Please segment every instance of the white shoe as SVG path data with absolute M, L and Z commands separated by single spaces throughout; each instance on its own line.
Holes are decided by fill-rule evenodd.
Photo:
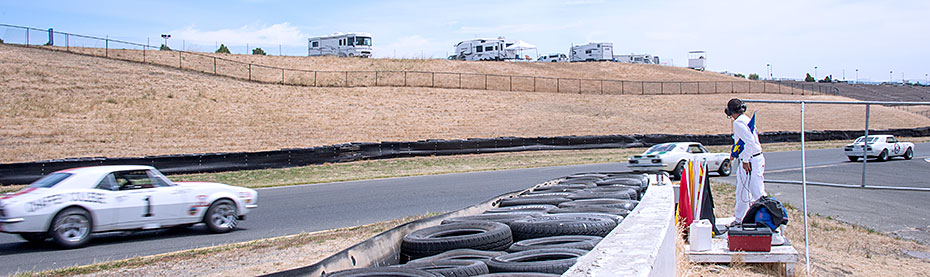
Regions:
M 774 246 L 778 246 L 783 245 L 785 244 L 785 240 L 784 236 L 779 233 L 775 232 L 774 232 L 772 236 L 771 245 Z

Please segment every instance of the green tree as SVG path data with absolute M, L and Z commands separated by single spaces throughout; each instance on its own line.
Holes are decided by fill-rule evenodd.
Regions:
M 266 53 L 260 48 L 256 48 L 252 50 L 252 54 L 255 55 L 266 55 Z
M 740 78 L 745 78 L 746 76 L 740 73 L 738 73 L 734 75 L 735 77 Z
M 219 48 L 214 52 L 216 53 L 231 54 L 230 50 L 223 44 L 220 44 Z
M 0 39 L 0 44 L 4 43 L 2 39 Z
M 824 83 L 831 83 L 833 82 L 832 77 L 832 75 L 826 75 L 824 79 L 819 82 Z
M 753 73 L 749 75 L 749 79 L 752 80 L 759 80 L 759 75 L 755 73 Z
M 167 45 L 163 44 L 160 46 L 160 50 L 163 51 L 172 51 L 172 49 L 170 49 Z
M 808 73 L 807 73 L 805 78 L 805 82 L 815 82 L 815 79 Z

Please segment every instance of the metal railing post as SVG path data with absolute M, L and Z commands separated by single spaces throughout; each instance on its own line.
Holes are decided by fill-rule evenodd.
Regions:
M 801 129 L 802 159 L 802 184 L 803 204 L 804 224 L 805 246 L 805 257 L 808 276 L 810 273 L 810 258 L 808 228 L 807 197 L 806 182 L 806 162 L 805 139 L 805 130 L 804 126 L 805 110 L 805 103 L 801 101 Z
M 865 131 L 865 135 L 863 141 L 863 164 L 861 182 L 860 187 L 864 188 L 865 186 L 866 171 L 867 159 L 867 152 L 869 137 L 868 139 L 869 130 L 870 108 L 870 104 L 866 104 L 866 110 Z
M 28 47 L 29 45 L 29 29 L 27 28 L 25 28 L 25 47 L 29 48 Z
M 105 57 L 108 57 L 108 44 L 109 40 L 108 39 L 108 34 L 105 39 Z

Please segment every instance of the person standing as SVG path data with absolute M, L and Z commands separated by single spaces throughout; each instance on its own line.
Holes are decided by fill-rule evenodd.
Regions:
M 751 203 L 761 197 L 766 195 L 763 176 L 765 167 L 765 162 L 755 123 L 755 115 L 750 118 L 745 114 L 747 107 L 740 99 L 734 98 L 729 100 L 725 109 L 728 118 L 732 119 L 734 143 L 731 153 L 731 159 L 738 164 L 736 180 L 736 196 L 734 208 L 734 214 L 735 220 L 729 226 L 740 225 Z

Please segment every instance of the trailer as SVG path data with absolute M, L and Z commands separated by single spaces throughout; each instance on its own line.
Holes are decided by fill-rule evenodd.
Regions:
M 630 54 L 628 55 L 615 55 L 614 58 L 617 62 L 625 63 L 644 64 L 660 64 L 660 60 L 658 56 L 654 56 L 649 54 Z
M 688 69 L 689 68 L 702 71 L 706 69 L 706 51 L 689 51 Z
M 595 42 L 582 45 L 571 46 L 570 62 L 588 61 L 609 61 L 613 60 L 612 43 L 602 42 Z
M 505 40 L 503 36 L 496 38 L 478 38 L 462 41 L 454 45 L 455 51 L 454 59 L 459 60 L 475 61 L 492 60 L 509 60 L 516 59 L 517 55 L 517 50 L 513 49 L 507 49 L 516 42 Z
M 353 32 L 349 33 L 337 33 L 327 36 L 313 37 L 308 39 L 308 56 L 328 56 L 351 57 L 360 57 L 367 58 L 372 56 L 372 37 L 369 33 Z
M 566 62 L 569 60 L 568 59 L 567 55 L 559 53 L 554 53 L 548 55 L 540 56 L 537 61 L 538 62 Z

